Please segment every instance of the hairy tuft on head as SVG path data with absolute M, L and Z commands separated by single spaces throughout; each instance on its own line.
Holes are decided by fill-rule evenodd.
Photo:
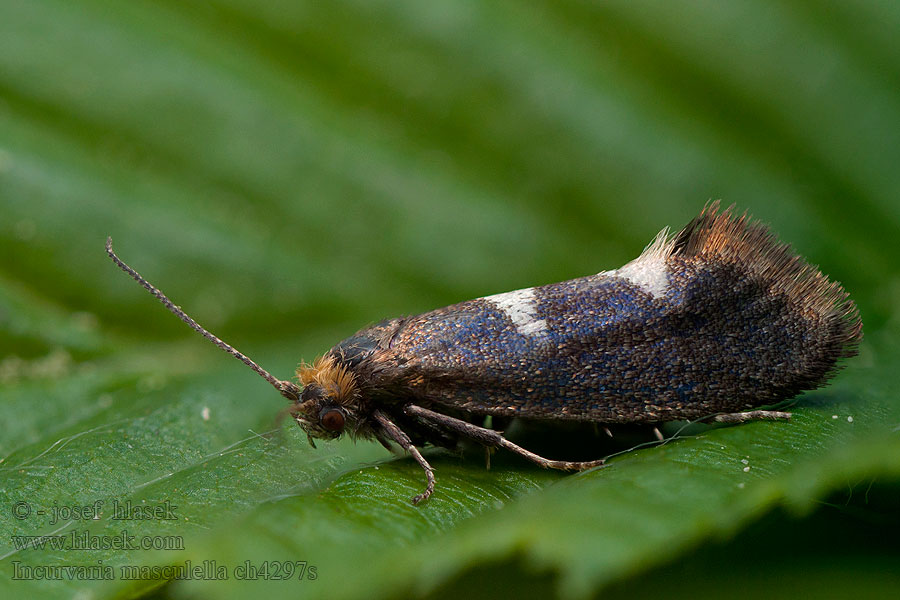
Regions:
M 297 368 L 297 376 L 301 384 L 305 388 L 311 385 L 317 385 L 338 404 L 349 404 L 358 397 L 358 388 L 355 375 L 347 366 L 339 362 L 333 356 L 320 356 L 313 364 L 303 363 Z

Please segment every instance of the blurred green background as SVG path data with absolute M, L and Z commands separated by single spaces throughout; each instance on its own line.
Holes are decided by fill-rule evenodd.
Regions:
M 897 538 L 900 450 L 895 382 L 900 293 L 900 3 L 879 1 L 336 2 L 4 0 L 0 3 L 0 514 L 0 588 L 4 597 L 108 597 L 128 595 L 242 597 L 265 587 L 271 597 L 481 596 L 497 589 L 543 596 L 718 594 L 793 597 L 797 590 L 878 597 L 899 584 L 897 547 L 870 541 Z M 621 466 L 570 479 L 506 459 L 487 472 L 480 456 L 435 455 L 439 491 L 428 506 L 413 510 L 406 501 L 421 485 L 421 474 L 409 459 L 393 460 L 376 444 L 335 443 L 314 453 L 294 429 L 276 424 L 281 399 L 244 368 L 187 330 L 109 262 L 102 245 L 112 235 L 118 253 L 211 330 L 283 377 L 365 324 L 475 297 L 594 273 L 626 263 L 665 225 L 681 227 L 711 198 L 748 210 L 849 290 L 864 316 L 866 343 L 834 386 L 803 396 L 795 422 L 724 429 L 624 457 Z M 62 525 L 8 514 L 17 500 L 44 507 L 125 498 L 138 502 L 178 501 L 182 521 L 130 524 L 145 535 L 187 535 L 186 549 L 170 553 L 17 549 L 13 535 L 55 534 Z M 228 565 L 286 557 L 317 563 L 319 579 L 302 582 L 66 581 L 15 577 L 14 564 L 173 564 L 213 557 Z M 120 530 L 107 516 L 92 524 L 73 522 L 59 532 Z M 746 482 L 731 482 L 745 458 L 764 462 Z

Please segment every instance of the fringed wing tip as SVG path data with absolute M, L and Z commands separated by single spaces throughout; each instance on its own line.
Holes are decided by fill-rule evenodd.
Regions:
M 804 313 L 824 321 L 831 332 L 830 338 L 837 358 L 848 358 L 857 354 L 862 337 L 862 324 L 858 309 L 839 282 L 830 280 L 816 266 L 809 263 L 788 244 L 780 242 L 767 225 L 748 217 L 747 212 L 737 217 L 733 212 L 734 205 L 720 211 L 720 202 L 716 200 L 706 205 L 699 215 L 673 237 L 667 256 L 679 256 L 683 258 L 702 257 L 708 260 L 735 263 L 743 267 L 752 275 L 759 277 L 772 293 L 784 293 Z

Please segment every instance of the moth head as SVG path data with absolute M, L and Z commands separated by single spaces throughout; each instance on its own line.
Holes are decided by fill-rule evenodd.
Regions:
M 358 387 L 353 372 L 330 355 L 318 358 L 313 365 L 302 364 L 296 372 L 302 386 L 302 391 L 293 412 L 295 419 L 307 434 L 311 445 L 314 439 L 336 439 L 346 432 L 355 433 L 359 424 L 357 412 L 359 397 Z

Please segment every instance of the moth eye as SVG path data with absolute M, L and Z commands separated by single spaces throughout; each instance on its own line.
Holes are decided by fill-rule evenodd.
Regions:
M 334 432 L 338 432 L 342 430 L 345 423 L 345 419 L 343 414 L 340 410 L 331 408 L 333 409 L 327 409 L 320 414 L 320 424 L 326 429 Z

